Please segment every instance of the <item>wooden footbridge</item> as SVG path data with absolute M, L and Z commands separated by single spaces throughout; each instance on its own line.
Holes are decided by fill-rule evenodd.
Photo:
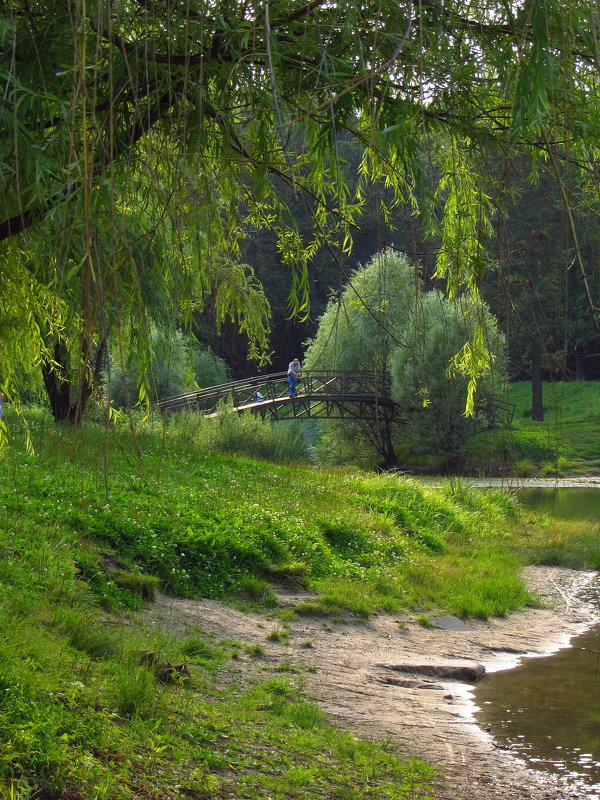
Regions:
M 312 418 L 325 419 L 372 420 L 378 422 L 390 422 L 398 419 L 398 408 L 391 398 L 389 382 L 380 373 L 359 371 L 303 370 L 298 381 L 297 394 L 290 396 L 286 372 L 278 373 L 239 380 L 189 393 L 163 399 L 158 404 L 162 411 L 199 410 L 207 416 L 215 416 L 229 406 L 239 413 L 250 412 L 274 420 L 307 419 Z

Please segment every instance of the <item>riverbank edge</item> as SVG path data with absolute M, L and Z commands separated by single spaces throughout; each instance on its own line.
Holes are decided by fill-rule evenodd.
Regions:
M 144 613 L 171 630 L 201 624 L 203 629 L 219 637 L 232 637 L 249 646 L 259 642 L 263 652 L 259 660 L 242 654 L 236 666 L 254 680 L 262 680 L 279 671 L 282 664 L 295 664 L 302 672 L 306 695 L 319 703 L 332 722 L 368 738 L 393 740 L 407 758 L 418 757 L 437 766 L 436 800 L 550 800 L 578 797 L 555 776 L 528 768 L 524 762 L 498 747 L 488 732 L 478 726 L 474 717 L 473 685 L 462 681 L 444 680 L 411 671 L 411 667 L 483 665 L 488 671 L 512 668 L 523 658 L 544 657 L 568 645 L 572 637 L 587 630 L 596 620 L 584 595 L 596 573 L 549 567 L 527 567 L 523 573 L 528 586 L 543 607 L 530 608 L 488 621 L 468 620 L 464 630 L 452 631 L 423 626 L 412 616 L 379 614 L 366 621 L 327 621 L 297 617 L 286 623 L 287 639 L 284 643 L 269 637 L 282 626 L 279 620 L 240 611 L 215 601 L 159 596 L 157 604 Z M 302 594 L 281 592 L 280 603 L 290 609 L 307 598 Z
M 478 488 L 502 488 L 510 491 L 525 488 L 581 488 L 600 489 L 600 475 L 583 475 L 578 476 L 554 477 L 550 478 L 536 477 L 527 478 L 519 477 L 488 477 L 484 478 L 463 476 L 459 479 L 455 478 L 435 478 L 419 477 L 419 481 L 424 485 L 430 488 L 439 488 L 447 482 L 454 480 L 460 480 Z

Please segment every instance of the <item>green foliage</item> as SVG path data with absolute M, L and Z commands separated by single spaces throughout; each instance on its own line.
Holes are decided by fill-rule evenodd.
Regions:
M 215 419 L 206 419 L 201 414 L 184 412 L 170 417 L 168 423 L 169 433 L 174 441 L 194 442 L 197 447 L 206 452 L 243 455 L 255 458 L 284 463 L 304 462 L 307 456 L 307 449 L 302 429 L 293 423 L 263 421 L 260 417 L 249 414 L 239 414 L 232 409 L 223 409 Z
M 156 594 L 160 586 L 160 580 L 155 576 L 146 574 L 139 572 L 131 572 L 119 570 L 114 573 L 113 578 L 114 582 L 120 587 L 128 590 L 134 594 L 139 596 L 145 600 L 152 601 L 156 600 Z
M 185 336 L 181 330 L 162 330 L 150 325 L 150 352 L 149 359 L 144 358 L 144 348 L 148 345 L 144 338 L 140 340 L 139 331 L 132 329 L 127 336 L 123 333 L 120 339 L 114 342 L 110 348 L 110 369 L 103 373 L 104 393 L 110 388 L 111 403 L 117 407 L 133 406 L 140 397 L 155 400 L 191 391 L 197 386 L 201 388 L 226 382 L 230 377 L 227 365 L 208 348 L 202 348 Z
M 388 249 L 374 256 L 367 265 L 355 271 L 338 299 L 332 299 L 320 319 L 316 335 L 306 345 L 304 364 L 308 369 L 364 370 L 377 372 L 388 378 L 391 353 L 403 343 L 405 330 L 415 301 L 421 290 L 419 277 L 406 258 Z M 389 448 L 389 440 L 393 432 L 384 426 L 376 428 L 368 422 L 333 421 L 323 423 L 320 441 L 315 448 L 315 455 L 324 463 L 360 463 L 365 465 L 377 463 Z
M 103 658 L 116 655 L 119 649 L 118 641 L 109 629 L 102 625 L 98 625 L 92 615 L 83 613 L 78 609 L 56 607 L 54 625 L 63 632 L 71 646 L 87 654 L 93 658 Z
M 10 1 L 0 12 L 0 68 L 5 85 L 0 142 L 0 190 L 4 212 L 0 221 L 3 384 L 14 394 L 23 384 L 35 394 L 41 386 L 32 369 L 42 364 L 56 419 L 78 422 L 87 395 L 94 390 L 106 343 L 130 324 L 139 333 L 138 375 L 148 374 L 152 358 L 149 320 L 190 327 L 198 313 L 205 313 L 218 330 L 231 323 L 247 338 L 250 357 L 267 357 L 269 305 L 261 285 L 239 251 L 249 231 L 272 230 L 278 252 L 277 267 L 290 270 L 290 312 L 306 317 L 310 308 L 309 263 L 321 247 L 335 245 L 343 268 L 368 195 L 378 195 L 377 211 L 389 227 L 400 203 L 418 212 L 425 233 L 441 237 L 437 271 L 447 279 L 451 295 L 464 286 L 475 297 L 485 265 L 483 252 L 500 181 L 487 166 L 490 152 L 526 156 L 534 171 L 540 159 L 559 182 L 564 170 L 579 166 L 584 189 L 598 193 L 589 164 L 598 158 L 597 24 L 594 4 L 565 0 L 536 1 L 525 14 L 498 0 L 480 5 L 461 0 L 433 15 L 429 7 L 409 4 L 320 3 L 307 14 L 301 0 L 287 0 L 249 20 L 246 2 L 218 0 L 206 8 L 194 0 L 174 14 L 169 4 L 154 4 L 142 14 L 134 3 L 109 6 L 98 0 L 65 9 L 61 0 Z M 485 365 L 479 325 L 457 359 L 471 389 Z M 343 172 L 349 139 L 360 144 L 350 180 Z M 296 211 L 303 204 L 312 210 L 313 229 L 301 231 Z
M 523 514 L 524 528 L 518 540 L 517 549 L 521 556 L 530 563 L 564 567 L 576 569 L 595 570 L 600 569 L 600 526 L 595 522 L 580 520 L 576 521 L 550 518 L 544 515 L 531 514 Z
M 120 421 L 112 430 L 87 425 L 69 441 L 41 415 L 31 414 L 30 426 L 36 437 L 37 455 L 33 458 L 21 452 L 21 434 L 15 433 L 10 457 L 15 460 L 0 490 L 8 510 L 25 507 L 32 524 L 57 525 L 71 538 L 82 534 L 102 548 L 110 561 L 118 560 L 121 572 L 109 571 L 94 552 L 78 544 L 76 562 L 71 568 L 87 592 L 91 589 L 106 607 L 141 601 L 131 587 L 123 588 L 122 572 L 156 576 L 165 592 L 221 597 L 245 595 L 251 602 L 274 602 L 266 581 L 283 576 L 322 591 L 321 607 L 340 613 L 345 609 L 363 616 L 378 608 L 401 608 L 419 604 L 420 597 L 441 605 L 450 602 L 441 591 L 432 598 L 412 580 L 412 564 L 428 557 L 443 560 L 459 548 L 503 530 L 514 512 L 503 494 L 478 495 L 456 487 L 445 496 L 399 476 L 376 476 L 327 473 L 214 455 L 202 450 L 196 437 L 190 435 L 191 416 L 165 430 L 159 422 L 146 421 L 138 430 L 134 441 Z M 137 463 L 136 444 L 144 448 L 145 463 Z M 104 478 L 105 452 L 108 468 L 108 489 Z
M 514 609 L 532 601 L 515 569 L 515 557 L 505 549 L 478 546 L 478 551 L 470 567 L 464 559 L 469 559 L 469 550 L 459 559 L 449 559 L 433 577 L 433 581 L 438 584 L 438 590 L 449 592 L 452 586 L 452 594 L 448 604 L 451 613 L 461 617 L 471 616 L 486 619 L 492 616 L 502 616 Z
M 527 381 L 510 384 L 508 399 L 516 405 L 513 424 L 509 430 L 501 428 L 480 435 L 468 445 L 464 452 L 465 459 L 476 469 L 495 469 L 502 459 L 504 469 L 511 469 L 515 475 L 525 476 L 540 474 L 567 474 L 596 472 L 600 463 L 600 448 L 599 383 L 591 381 L 544 383 L 544 422 L 531 421 L 531 383 Z
M 310 369 L 372 370 L 386 372 L 389 366 L 390 353 L 400 344 L 416 297 L 420 292 L 420 280 L 406 257 L 388 250 L 374 256 L 367 265 L 358 269 L 350 275 L 348 286 L 344 289 L 339 299 L 332 299 L 320 319 L 317 334 L 306 346 L 304 365 Z
M 79 572 L 84 566 L 90 574 L 101 562 L 93 546 L 43 517 L 32 523 L 20 513 L 3 509 L 0 530 L 0 626 L 0 689 L 2 693 L 0 794 L 4 797 L 61 796 L 93 796 L 101 800 L 125 800 L 160 794 L 182 800 L 192 793 L 222 792 L 222 769 L 230 771 L 228 790 L 241 797 L 253 797 L 257 787 L 272 794 L 276 785 L 292 800 L 305 798 L 307 781 L 317 777 L 324 791 L 331 793 L 350 786 L 358 800 L 400 792 L 424 799 L 429 793 L 430 769 L 419 761 L 406 764 L 378 744 L 364 742 L 329 725 L 323 712 L 288 681 L 274 680 L 254 686 L 250 692 L 231 692 L 229 686 L 221 691 L 210 676 L 218 664 L 222 678 L 224 652 L 205 637 L 185 635 L 180 639 L 162 634 L 130 613 L 126 626 L 118 616 L 108 618 Z M 194 662 L 191 684 L 160 685 L 153 670 L 140 664 L 140 645 L 176 663 L 182 653 Z M 318 764 L 318 774 L 307 775 L 307 763 Z M 87 556 L 73 565 L 73 554 L 78 549 Z
M 377 255 L 363 268 L 354 273 L 338 302 L 332 300 L 320 320 L 317 335 L 308 344 L 304 362 L 309 368 L 377 370 L 391 381 L 393 399 L 399 404 L 403 424 L 331 422 L 325 424 L 321 442 L 315 449 L 317 456 L 328 463 L 358 462 L 371 465 L 379 454 L 392 462 L 394 453 L 405 461 L 425 456 L 440 466 L 447 460 L 456 459 L 467 440 L 490 421 L 484 415 L 467 413 L 477 399 L 499 393 L 504 387 L 504 341 L 492 316 L 484 305 L 463 294 L 449 301 L 438 291 L 424 292 L 417 272 L 405 257 L 390 250 Z M 472 369 L 475 365 L 478 378 L 476 395 Z
M 580 469 L 585 469 L 597 464 L 600 458 L 600 401 L 599 382 L 590 381 L 543 383 L 544 409 L 544 423 L 532 422 L 527 413 L 531 408 L 531 382 L 524 381 L 511 384 L 509 398 L 516 406 L 513 428 L 516 448 L 519 455 L 527 457 L 537 463 L 544 461 L 554 461 L 561 457 L 582 462 Z
M 278 678 L 234 693 L 223 679 L 225 655 L 243 652 L 239 642 L 216 643 L 195 631 L 167 635 L 144 623 L 131 609 L 131 592 L 119 586 L 114 564 L 163 575 L 162 584 L 172 591 L 234 597 L 237 588 L 256 599 L 270 592 L 266 579 L 275 565 L 310 579 L 316 595 L 312 612 L 366 617 L 375 610 L 421 609 L 424 619 L 440 610 L 469 617 L 502 614 L 530 600 L 518 576 L 521 561 L 563 563 L 597 569 L 600 565 L 599 531 L 597 524 L 559 524 L 525 518 L 526 527 L 518 522 L 515 497 L 500 491 L 484 492 L 463 481 L 450 481 L 441 492 L 397 475 L 366 475 L 292 468 L 200 452 L 196 443 L 149 421 L 137 431 L 137 444 L 144 447 L 144 462 L 136 460 L 135 445 L 126 429 L 86 425 L 68 437 L 39 410 L 27 413 L 37 455 L 28 455 L 19 422 L 10 421 L 11 449 L 5 454 L 0 509 L 0 689 L 2 693 L 0 793 L 78 794 L 116 800 L 163 794 L 182 800 L 193 792 L 255 797 L 284 793 L 292 800 L 302 800 L 317 778 L 321 792 L 357 798 L 428 798 L 431 771 L 420 762 L 403 763 L 386 747 L 356 739 L 330 725 L 320 709 L 301 696 L 295 665 L 282 661 Z M 178 664 L 184 655 L 191 677 L 186 683 L 162 684 L 139 655 L 149 651 Z M 278 624 L 269 638 L 286 644 L 290 632 Z M 128 609 L 127 624 L 106 609 Z M 104 455 L 108 463 L 109 497 L 103 480 Z M 260 657 L 260 643 L 245 652 Z M 212 683 L 218 667 L 220 689 Z
M 115 684 L 115 702 L 118 713 L 123 716 L 130 717 L 135 715 L 146 719 L 157 716 L 157 707 L 160 702 L 160 696 L 154 673 L 151 669 L 140 666 L 130 665 L 129 669 L 121 672 Z
M 271 642 L 282 643 L 287 643 L 289 640 L 289 632 L 284 629 L 276 629 L 268 633 L 267 640 Z
M 479 345 L 481 361 L 480 365 L 477 398 L 498 395 L 504 390 L 505 368 L 503 360 L 504 338 L 498 329 L 496 321 L 484 306 L 473 304 L 466 295 L 450 301 L 436 290 L 423 294 L 415 307 L 404 335 L 404 346 L 394 349 L 391 361 L 391 373 L 394 398 L 400 406 L 406 423 L 401 437 L 410 444 L 409 453 L 432 455 L 440 454 L 456 457 L 468 439 L 489 422 L 484 414 L 470 416 L 466 409 L 470 378 L 459 365 L 452 368 L 453 361 L 465 343 L 473 341 L 479 327 L 485 334 Z
M 277 597 L 274 593 L 270 584 L 267 580 L 251 575 L 245 575 L 238 580 L 237 589 L 237 593 L 240 598 L 251 601 L 261 608 L 271 608 L 278 605 Z

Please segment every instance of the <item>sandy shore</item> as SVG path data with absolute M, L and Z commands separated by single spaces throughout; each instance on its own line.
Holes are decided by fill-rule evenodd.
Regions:
M 423 674 L 417 667 L 483 667 L 490 670 L 512 667 L 524 654 L 547 654 L 568 644 L 571 637 L 587 628 L 594 619 L 581 600 L 583 588 L 593 579 L 593 574 L 546 567 L 528 568 L 525 575 L 530 588 L 544 600 L 545 609 L 527 609 L 504 618 L 468 623 L 469 630 L 453 631 L 424 627 L 409 617 L 381 614 L 364 623 L 333 623 L 301 618 L 286 623 L 291 635 L 287 644 L 269 641 L 269 632 L 282 626 L 279 621 L 240 612 L 212 601 L 195 601 L 162 597 L 146 614 L 154 621 L 172 630 L 185 630 L 194 625 L 219 637 L 233 638 L 249 644 L 260 643 L 266 654 L 259 660 L 245 656 L 248 668 L 262 670 L 263 676 L 283 661 L 296 663 L 305 670 L 307 693 L 320 703 L 332 721 L 372 738 L 390 737 L 400 742 L 406 755 L 423 758 L 437 766 L 436 796 L 440 800 L 484 800 L 518 798 L 533 800 L 555 800 L 578 797 L 552 775 L 528 769 L 523 762 L 495 745 L 490 735 L 474 724 L 470 683 Z M 282 593 L 281 602 L 292 607 L 305 596 Z

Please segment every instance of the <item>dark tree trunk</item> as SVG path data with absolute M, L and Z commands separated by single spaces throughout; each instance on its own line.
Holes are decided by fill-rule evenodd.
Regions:
M 57 342 L 54 346 L 52 362 L 47 361 L 42 364 L 42 374 L 52 413 L 57 422 L 69 422 L 71 408 L 70 401 L 70 382 L 63 377 L 67 374 L 68 364 L 68 353 L 63 343 Z
M 580 381 L 585 380 L 585 367 L 584 360 L 580 351 L 579 348 L 576 348 L 574 354 L 574 358 L 575 380 Z
M 383 459 L 381 466 L 383 470 L 398 466 L 398 461 L 393 444 L 392 429 L 389 419 L 379 423 L 378 428 L 379 451 Z
M 94 363 L 84 363 L 81 367 L 84 377 L 74 384 L 74 378 L 70 374 L 69 354 L 63 342 L 54 343 L 53 362 L 45 362 L 42 366 L 42 374 L 52 413 L 54 418 L 57 422 L 70 424 L 76 426 L 81 424 L 85 409 L 99 378 L 106 354 L 107 346 L 106 338 L 104 336 L 97 352 Z
M 532 421 L 544 421 L 542 381 L 542 371 L 541 344 L 538 337 L 534 335 L 531 341 L 531 371 L 532 393 Z

